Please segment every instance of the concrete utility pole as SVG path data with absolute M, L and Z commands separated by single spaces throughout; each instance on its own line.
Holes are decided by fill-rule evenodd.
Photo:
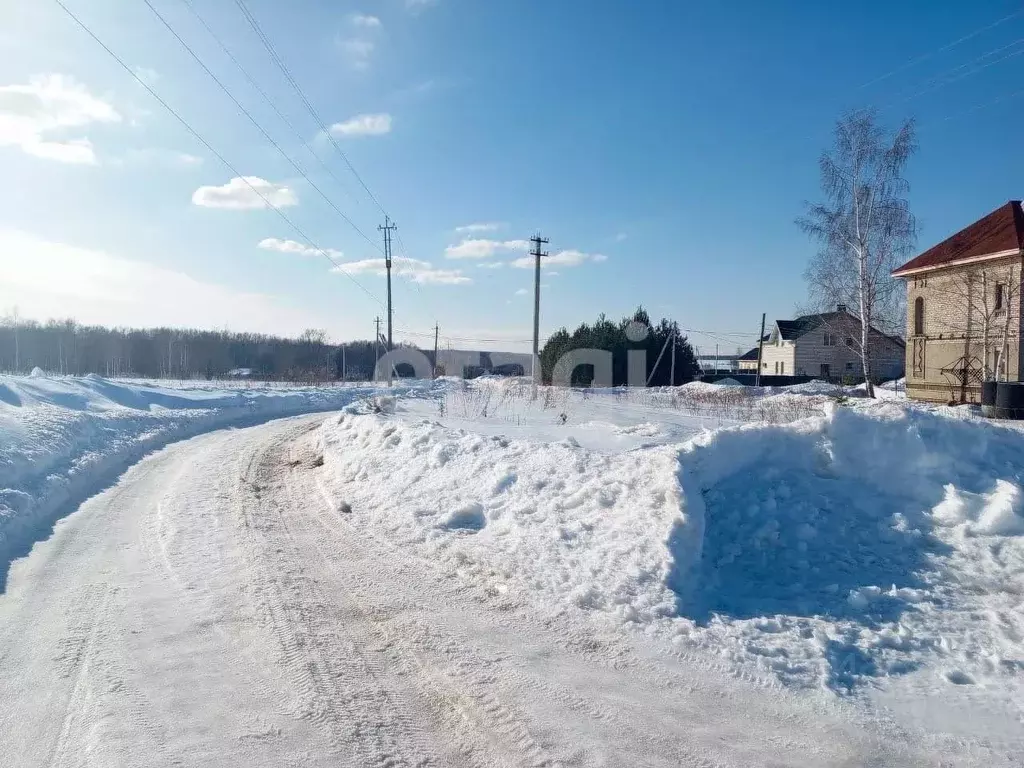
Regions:
M 375 319 L 375 363 L 373 373 L 373 381 L 377 380 L 376 376 L 377 364 L 379 361 L 379 343 L 381 338 L 380 327 L 381 320 L 378 315 Z
M 391 231 L 398 228 L 386 215 L 384 226 L 378 226 L 378 230 L 384 232 L 384 243 L 385 261 L 387 277 L 387 351 L 389 352 L 393 350 L 392 322 L 393 318 L 391 273 L 392 265 Z
M 435 340 L 434 347 L 433 370 L 433 378 L 437 378 L 438 364 L 438 351 L 439 329 L 439 324 L 435 323 Z
M 542 373 L 540 369 L 539 352 L 539 326 L 541 258 L 550 254 L 541 251 L 542 245 L 548 244 L 549 240 L 537 234 L 531 238 L 533 249 L 531 253 L 535 258 L 535 284 L 534 309 L 532 363 L 533 369 L 532 373 L 535 388 L 542 378 Z
M 676 352 L 676 334 L 674 326 L 671 336 L 671 348 L 670 381 L 670 386 L 675 386 L 675 374 Z
M 760 386 L 760 382 L 762 366 L 763 345 L 766 317 L 766 313 L 762 313 L 762 317 L 761 328 L 759 337 L 758 348 L 757 371 L 755 381 L 755 386 Z

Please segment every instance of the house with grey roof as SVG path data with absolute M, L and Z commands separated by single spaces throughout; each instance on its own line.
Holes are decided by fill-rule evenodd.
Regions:
M 863 376 L 860 351 L 861 325 L 859 318 L 851 314 L 845 305 L 838 305 L 836 311 L 804 315 L 791 320 L 776 320 L 764 342 L 761 357 L 761 374 L 766 375 L 794 375 L 836 380 L 848 376 L 856 378 Z M 881 379 L 895 379 L 903 375 L 905 360 L 905 344 L 902 339 L 885 334 L 872 327 L 868 333 L 875 376 Z

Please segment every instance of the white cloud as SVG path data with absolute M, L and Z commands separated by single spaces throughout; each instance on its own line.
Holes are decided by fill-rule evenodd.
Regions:
M 361 13 L 355 13 L 350 16 L 350 22 L 355 26 L 367 28 L 381 28 L 381 22 L 379 18 L 375 16 Z
M 195 168 L 201 166 L 204 161 L 202 157 L 179 151 L 156 148 L 138 148 L 127 150 L 122 157 L 117 160 L 117 164 L 167 167 L 174 168 Z
M 375 49 L 376 45 L 374 41 L 363 38 L 352 38 L 341 41 L 339 45 L 349 60 L 352 67 L 358 70 L 364 70 L 369 67 L 370 59 Z
M 607 260 L 607 256 L 598 253 L 594 254 L 585 253 L 577 250 L 564 250 L 542 259 L 542 266 L 546 269 L 552 266 L 574 267 L 590 262 L 602 262 Z M 522 268 L 534 268 L 534 260 L 533 256 L 525 256 L 510 262 L 511 266 Z
M 504 267 L 504 262 L 498 261 L 493 261 L 491 262 L 483 262 L 476 265 L 478 268 L 485 269 L 496 269 Z
M 524 296 L 529 294 L 529 291 L 525 288 L 519 288 L 515 293 L 515 295 L 520 296 Z
M 65 142 L 40 142 L 22 146 L 23 151 L 36 157 L 74 164 L 96 164 L 96 159 L 92 144 L 86 137 L 79 139 L 72 139 Z
M 200 186 L 192 196 L 192 203 L 204 207 L 243 210 L 273 207 L 280 208 L 298 205 L 298 200 L 294 192 L 288 187 L 253 176 L 234 178 L 222 186 Z
M 509 252 L 530 250 L 530 242 L 526 240 L 519 240 L 499 241 L 487 239 L 479 239 L 469 238 L 456 245 L 451 245 L 446 248 L 445 254 L 448 259 L 478 259 L 489 258 L 500 252 Z
M 414 12 L 436 5 L 439 0 L 405 0 L 406 8 Z
M 393 259 L 392 271 L 394 275 L 407 278 L 414 282 L 422 284 L 443 284 L 452 285 L 472 283 L 472 279 L 466 276 L 459 270 L 451 270 L 435 269 L 429 262 L 403 257 Z M 381 258 L 374 258 L 342 264 L 336 267 L 331 271 L 347 273 L 351 275 L 368 274 L 379 276 L 386 276 L 385 260 Z
M 454 231 L 458 233 L 464 233 L 468 234 L 486 232 L 496 231 L 507 226 L 504 222 L 483 222 L 481 223 L 476 223 L 455 227 Z
M 17 306 L 23 316 L 41 319 L 73 317 L 83 324 L 146 327 L 164 326 L 222 328 L 228 323 L 235 329 L 267 333 L 299 334 L 306 327 L 327 327 L 329 322 L 307 309 L 289 305 L 276 296 L 244 291 L 232 286 L 205 282 L 182 272 L 89 249 L 51 242 L 27 233 L 0 230 L 0 271 L 5 277 L 0 283 L 0 307 Z
M 328 256 L 335 259 L 339 259 L 343 258 L 343 253 L 337 250 L 328 248 L 320 249 L 292 240 L 283 240 L 276 238 L 267 238 L 261 241 L 256 245 L 261 249 L 278 251 L 282 253 L 299 255 L 304 256 L 318 256 L 326 254 Z
M 559 276 L 560 274 L 559 272 L 555 271 L 546 271 L 547 272 L 545 274 L 549 277 Z
M 122 120 L 121 115 L 107 102 L 89 93 L 85 86 L 69 77 L 58 74 L 34 76 L 28 84 L 0 86 L 0 146 L 14 146 L 33 156 L 67 163 L 96 164 L 97 160 L 91 141 L 84 137 L 63 138 L 59 135 L 72 128 L 80 128 L 96 123 L 116 123 Z
M 385 113 L 378 114 L 363 114 L 355 116 L 343 122 L 337 123 L 330 126 L 330 133 L 336 136 L 368 136 L 388 134 L 391 130 L 392 122 L 392 115 Z

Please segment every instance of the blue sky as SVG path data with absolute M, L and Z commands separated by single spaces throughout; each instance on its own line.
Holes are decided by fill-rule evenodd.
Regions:
M 394 285 L 396 337 L 423 342 L 437 321 L 452 345 L 520 349 L 531 334 L 532 272 L 514 265 L 531 233 L 543 231 L 556 258 L 544 278 L 542 335 L 605 313 L 617 318 L 640 304 L 691 329 L 701 350 L 750 346 L 762 313 L 786 318 L 806 296 L 801 273 L 814 248 L 793 224 L 806 200 L 818 197 L 817 159 L 838 117 L 848 109 L 874 105 L 889 126 L 910 115 L 918 119 L 921 148 L 908 171 L 923 249 L 1023 191 L 1019 127 L 1024 109 L 1024 13 L 1015 2 L 744 3 L 601 0 L 333 0 L 329 2 L 246 0 L 253 14 L 367 186 L 400 226 L 396 254 L 411 259 Z M 303 178 L 238 110 L 141 0 L 64 0 L 70 8 L 244 176 L 263 181 L 267 199 L 351 273 L 339 274 L 257 196 L 183 127 L 51 0 L 0 5 L 0 267 L 0 313 L 127 325 L 187 325 L 294 334 L 306 327 L 326 328 L 333 340 L 369 337 L 386 290 L 374 264 L 382 216 L 269 57 L 233 0 L 191 0 L 198 12 L 299 132 L 301 141 L 264 102 L 181 0 L 150 1 L 309 178 Z M 310 180 L 373 242 L 365 240 L 314 190 Z M 310 144 L 330 173 L 302 145 Z

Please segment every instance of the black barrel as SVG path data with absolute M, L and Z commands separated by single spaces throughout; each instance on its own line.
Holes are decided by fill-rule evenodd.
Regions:
M 999 382 L 993 381 L 986 381 L 981 384 L 981 405 L 986 406 L 991 406 L 995 405 L 997 386 Z
M 997 418 L 1014 419 L 1024 419 L 1024 382 L 998 382 L 996 392 L 994 414 Z

